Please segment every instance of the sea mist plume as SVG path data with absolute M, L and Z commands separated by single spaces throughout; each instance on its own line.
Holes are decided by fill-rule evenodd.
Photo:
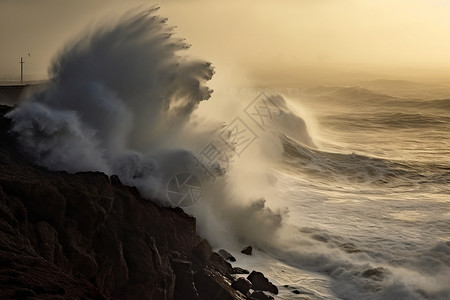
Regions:
M 31 95 L 25 103 L 9 114 L 14 124 L 12 131 L 16 133 L 24 152 L 34 159 L 36 163 L 54 170 L 65 170 L 70 172 L 95 170 L 122 175 L 122 180 L 131 184 L 133 179 L 151 176 L 161 170 L 156 158 L 147 155 L 157 149 L 168 148 L 173 139 L 190 117 L 200 101 L 208 99 L 212 91 L 204 85 L 214 73 L 210 63 L 182 57 L 178 53 L 190 47 L 183 40 L 173 37 L 173 28 L 167 25 L 165 19 L 154 14 L 158 8 L 153 8 L 144 12 L 137 10 L 128 11 L 119 21 L 110 24 L 104 24 L 94 31 L 84 33 L 66 47 L 56 58 L 50 68 L 51 83 L 47 89 Z
M 145 11 L 133 10 L 114 23 L 105 23 L 94 30 L 86 31 L 61 51 L 54 60 L 50 69 L 51 82 L 46 89 L 31 94 L 25 102 L 7 116 L 13 120 L 12 132 L 16 134 L 22 149 L 35 163 L 53 170 L 64 170 L 69 172 L 88 171 L 101 171 L 111 175 L 116 173 L 124 183 L 138 188 L 143 196 L 159 200 L 164 204 L 169 205 L 165 189 L 171 177 L 180 172 L 193 172 L 198 169 L 192 144 L 207 144 L 215 130 L 194 118 L 193 112 L 201 101 L 210 98 L 212 92 L 205 84 L 214 73 L 210 63 L 189 58 L 180 54 L 189 47 L 183 40 L 173 37 L 173 28 L 166 24 L 166 19 L 155 15 L 157 8 Z M 201 232 L 211 240 L 221 232 L 227 232 L 229 236 L 252 236 L 253 240 L 265 238 L 281 226 L 281 215 L 267 208 L 262 201 L 250 203 L 230 191 L 225 175 L 214 184 L 204 181 L 202 201 L 188 211 L 197 217 Z M 262 227 L 266 229 L 264 238 L 255 234 Z

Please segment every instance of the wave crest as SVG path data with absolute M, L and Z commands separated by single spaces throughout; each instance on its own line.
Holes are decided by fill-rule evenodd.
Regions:
M 173 30 L 162 17 L 155 15 L 156 7 L 144 12 L 131 10 L 117 22 L 104 25 L 92 32 L 85 32 L 78 39 L 67 45 L 54 61 L 50 69 L 51 84 L 45 89 L 32 95 L 27 101 L 8 115 L 14 121 L 12 131 L 17 133 L 24 152 L 34 159 L 36 163 L 57 170 L 75 171 L 100 170 L 110 174 L 124 170 L 119 161 L 127 161 L 124 157 L 136 151 L 147 154 L 157 149 L 171 148 L 171 144 L 200 102 L 210 98 L 212 91 L 205 84 L 214 73 L 210 63 L 180 56 L 180 52 L 190 47 L 184 41 L 173 36 Z

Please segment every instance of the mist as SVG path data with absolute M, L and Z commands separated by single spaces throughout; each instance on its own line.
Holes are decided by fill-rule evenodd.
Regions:
M 302 81 L 314 83 L 318 82 L 367 78 L 446 80 L 450 72 L 450 42 L 446 37 L 450 29 L 450 3 L 444 0 L 384 1 L 353 0 L 341 1 L 247 1 L 243 3 L 236 1 L 227 2 L 195 0 L 191 1 L 161 1 L 161 14 L 168 17 L 170 23 L 177 25 L 177 33 L 193 44 L 192 52 L 199 57 L 204 57 L 214 62 L 219 72 L 212 84 L 217 85 L 235 77 L 241 84 L 244 79 L 253 83 L 288 84 Z M 28 78 L 45 77 L 52 57 L 56 51 L 88 21 L 125 10 L 127 6 L 143 3 L 138 1 L 125 5 L 117 1 L 67 1 L 63 3 L 53 0 L 21 2 L 2 0 L 0 14 L 0 39 L 3 45 L 0 60 L 2 78 L 14 78 L 18 76 L 20 55 L 26 58 L 25 73 Z M 19 15 L 22 21 L 16 22 Z

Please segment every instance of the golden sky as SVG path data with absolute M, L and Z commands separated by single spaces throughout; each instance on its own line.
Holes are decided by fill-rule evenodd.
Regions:
M 450 0 L 235 0 L 222 1 L 214 0 L 164 0 L 159 2 L 162 15 L 169 17 L 169 24 L 178 26 L 177 33 L 193 45 L 190 54 L 212 61 L 217 71 L 232 77 L 255 77 L 268 81 L 317 79 L 345 74 L 397 77 L 414 75 L 433 76 L 450 73 Z M 0 0 L 0 76 L 18 75 L 20 55 L 25 57 L 27 74 L 45 74 L 52 56 L 74 35 L 100 16 L 123 10 L 141 1 L 127 1 L 126 5 L 120 0 Z

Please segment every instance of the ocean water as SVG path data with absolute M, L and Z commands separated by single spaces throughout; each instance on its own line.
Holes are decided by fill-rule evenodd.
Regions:
M 239 93 L 240 82 L 218 82 L 214 94 L 207 84 L 214 74 L 213 64 L 184 55 L 189 45 L 173 35 L 173 30 L 154 8 L 142 10 L 130 10 L 120 19 L 87 29 L 60 51 L 50 68 L 49 83 L 21 99 L 21 104 L 8 114 L 22 150 L 33 162 L 51 170 L 80 171 L 101 171 L 109 175 L 116 174 L 126 184 L 137 187 L 144 197 L 168 206 L 180 205 L 197 219 L 198 232 L 209 240 L 215 248 L 225 248 L 236 256 L 238 266 L 261 271 L 280 286 L 279 299 L 450 299 L 450 90 L 449 86 L 385 80 L 349 83 L 345 86 L 319 86 L 306 89 L 265 87 L 252 93 Z M 256 249 L 253 256 L 244 256 L 238 252 L 249 243 Z M 180 178 L 196 177 L 195 184 L 180 184 Z
M 290 209 L 286 224 L 297 229 L 298 241 L 289 231 L 290 242 L 286 248 L 262 249 L 255 261 L 234 253 L 250 268 L 263 268 L 266 274 L 281 285 L 279 299 L 450 299 L 450 99 L 450 94 L 445 95 L 444 87 L 403 81 L 378 80 L 345 86 L 323 86 L 307 89 L 288 98 L 302 107 L 305 115 L 313 115 L 313 122 L 305 124 L 313 138 L 314 146 L 309 146 L 283 135 L 283 155 L 274 171 L 276 178 L 277 203 Z M 298 295 L 291 292 L 295 288 L 302 292 Z M 412 98 L 416 88 L 418 97 Z

